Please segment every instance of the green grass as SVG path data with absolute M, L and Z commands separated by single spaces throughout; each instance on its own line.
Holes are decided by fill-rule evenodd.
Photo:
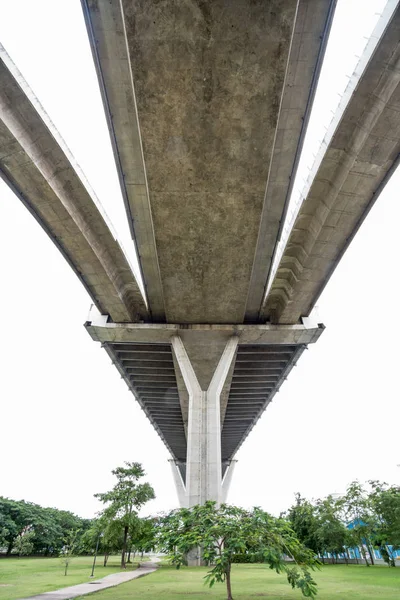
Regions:
M 191 597 L 214 598 L 224 599 L 226 596 L 224 584 L 216 584 L 211 590 L 203 585 L 202 578 L 206 572 L 207 568 L 183 568 L 178 571 L 170 567 L 162 566 L 157 572 L 111 589 L 98 592 L 92 600 L 180 600 Z M 324 567 L 315 574 L 319 589 L 318 599 L 326 600 L 400 600 L 400 568 L 392 569 L 385 567 L 377 567 L 330 565 Z M 263 565 L 234 565 L 232 576 L 232 592 L 235 600 L 249 600 L 258 597 L 265 597 L 269 600 L 294 600 L 303 598 L 300 591 L 291 589 L 284 576 L 276 574 Z
M 69 567 L 67 576 L 64 576 L 64 567 L 59 558 L 0 558 L 0 600 L 13 600 L 89 581 L 93 561 L 93 557 L 74 557 Z M 98 557 L 95 571 L 95 580 L 120 570 L 120 557 L 110 557 L 106 569 L 102 563 L 102 557 Z M 132 569 L 132 564 L 127 566 Z M 134 568 L 138 567 L 136 562 Z

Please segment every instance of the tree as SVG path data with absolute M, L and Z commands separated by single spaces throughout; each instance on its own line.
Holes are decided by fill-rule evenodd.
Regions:
M 205 562 L 212 567 L 205 577 L 206 581 L 211 588 L 216 582 L 226 582 L 227 599 L 232 600 L 231 577 L 231 566 L 236 554 L 249 552 L 258 556 L 278 573 L 285 571 L 291 587 L 300 589 L 305 597 L 315 598 L 316 592 L 316 585 L 308 571 L 319 564 L 313 553 L 302 545 L 285 519 L 277 519 L 258 508 L 249 511 L 233 506 L 224 505 L 217 507 L 216 503 L 210 501 L 202 505 L 195 506 L 190 509 L 180 509 L 172 512 L 159 521 L 157 537 L 160 548 L 171 556 L 171 560 L 178 568 L 185 563 L 187 554 L 194 548 L 199 547 Z M 284 559 L 285 555 L 292 559 L 296 566 L 292 565 Z
M 317 519 L 315 506 L 301 496 L 298 492 L 295 496 L 296 502 L 289 510 L 286 515 L 287 518 L 298 539 L 308 548 L 312 550 L 317 554 L 321 552 L 320 541 L 317 532 L 319 524 Z
M 76 516 L 68 511 L 63 511 L 53 508 L 44 508 L 38 505 L 22 500 L 18 501 L 0 497 L 0 546 L 7 546 L 7 554 L 11 554 L 16 544 L 21 544 L 20 539 L 26 531 L 35 533 L 30 537 L 30 541 L 33 545 L 31 551 L 36 554 L 58 554 L 63 545 L 63 540 L 67 532 L 72 529 L 79 529 L 83 531 L 90 526 L 90 521 Z M 25 549 L 28 547 L 24 541 Z
M 370 504 L 375 514 L 375 530 L 373 535 L 375 544 L 379 546 L 381 554 L 389 566 L 395 566 L 395 559 L 393 551 L 400 548 L 400 486 L 388 486 L 388 484 L 377 481 L 369 481 L 372 491 L 369 497 Z
M 315 508 L 316 520 L 316 536 L 321 554 L 329 553 L 333 556 L 337 556 L 337 554 L 344 553 L 347 563 L 347 549 L 350 539 L 349 532 L 344 523 L 340 517 L 341 506 L 339 502 L 334 500 L 331 495 L 326 498 L 321 500 L 317 500 Z
M 146 475 L 141 464 L 134 462 L 126 462 L 124 467 L 119 467 L 111 472 L 117 477 L 117 482 L 113 489 L 108 492 L 95 494 L 95 497 L 100 499 L 103 503 L 107 505 L 102 514 L 109 521 L 115 521 L 119 522 L 123 530 L 123 536 L 121 560 L 121 568 L 126 569 L 126 556 L 129 528 L 133 520 L 137 518 L 137 511 L 148 501 L 155 498 L 154 488 L 148 483 L 138 483 L 138 481 Z
M 20 534 L 17 538 L 15 542 L 14 547 L 19 557 L 24 556 L 31 554 L 34 547 L 33 541 L 35 537 L 35 532 L 27 530 Z
M 367 566 L 370 567 L 365 549 L 367 546 L 372 565 L 374 562 L 372 542 L 376 529 L 376 521 L 372 506 L 371 501 L 364 487 L 358 481 L 354 481 L 348 486 L 345 496 L 338 502 L 343 512 L 343 519 L 347 521 L 349 525 L 349 545 L 359 547 Z
M 136 552 L 140 552 L 143 559 L 144 552 L 149 552 L 154 548 L 156 543 L 155 536 L 156 531 L 155 526 L 155 518 L 142 518 L 137 521 L 136 525 L 130 536 L 132 549 Z
M 70 530 L 66 535 L 64 541 L 64 545 L 60 552 L 60 556 L 61 560 L 65 567 L 64 575 L 66 576 L 69 565 L 74 555 L 77 543 L 78 533 L 79 535 L 79 530 Z

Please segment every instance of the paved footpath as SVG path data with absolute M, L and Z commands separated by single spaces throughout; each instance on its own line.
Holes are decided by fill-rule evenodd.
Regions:
M 47 592 L 20 600 L 67 600 L 79 597 L 84 595 L 89 594 L 118 585 L 154 572 L 157 568 L 157 563 L 159 559 L 155 558 L 150 562 L 140 563 L 140 567 L 133 571 L 125 571 L 112 574 L 101 579 L 60 589 L 52 592 Z

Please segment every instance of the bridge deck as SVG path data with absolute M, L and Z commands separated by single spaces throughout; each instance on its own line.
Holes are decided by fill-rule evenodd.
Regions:
M 96 204 L 95 197 L 59 134 L 4 50 L 0 44 L 0 176 L 21 200 L 60 250 L 83 284 L 99 310 L 119 322 L 135 321 L 147 318 L 148 312 L 128 261 Z
M 312 182 L 308 193 L 297 216 L 263 311 L 262 316 L 277 323 L 291 323 L 310 313 L 318 298 L 359 228 L 399 163 L 400 151 L 400 8 L 396 8 L 343 113 Z
M 303 138 L 335 1 L 327 0 L 300 0 L 297 12 L 295 1 L 234 0 L 147 2 L 82 0 L 88 30 L 106 111 L 129 222 L 138 248 L 152 320 L 156 322 L 187 323 L 240 323 L 257 321 L 270 264 Z

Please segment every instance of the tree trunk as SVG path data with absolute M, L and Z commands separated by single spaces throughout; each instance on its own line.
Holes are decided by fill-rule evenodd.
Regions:
M 233 600 L 231 588 L 231 565 L 229 565 L 226 574 L 227 595 L 227 600 Z
M 121 562 L 121 569 L 126 569 L 126 564 L 125 559 L 127 543 L 128 533 L 128 526 L 125 526 L 124 531 L 124 536 L 122 549 Z
M 131 547 L 128 552 L 128 556 L 127 563 L 131 563 Z
M 389 560 L 389 567 L 396 567 L 395 561 L 395 557 L 393 552 L 392 549 L 389 548 L 389 545 L 386 545 L 386 549 L 388 554 Z
M 68 563 L 66 563 L 65 566 L 65 572 L 64 574 L 66 577 L 68 568 Z
M 372 546 L 371 545 L 367 543 L 367 547 L 370 555 L 371 563 L 373 565 L 375 565 L 373 550 Z
M 369 567 L 370 565 L 368 561 L 364 547 L 362 543 L 361 544 L 360 546 L 361 550 L 361 554 L 364 559 L 366 563 L 366 566 Z
M 345 562 L 348 567 L 349 562 L 348 562 L 350 557 L 349 554 L 348 549 L 346 548 L 344 548 L 344 552 Z
M 108 552 L 107 554 L 106 552 L 104 556 L 103 566 L 106 567 L 107 565 L 108 560 L 109 556 Z
M 9 543 L 7 549 L 6 555 L 8 556 L 10 555 L 13 548 L 14 542 L 14 537 Z

